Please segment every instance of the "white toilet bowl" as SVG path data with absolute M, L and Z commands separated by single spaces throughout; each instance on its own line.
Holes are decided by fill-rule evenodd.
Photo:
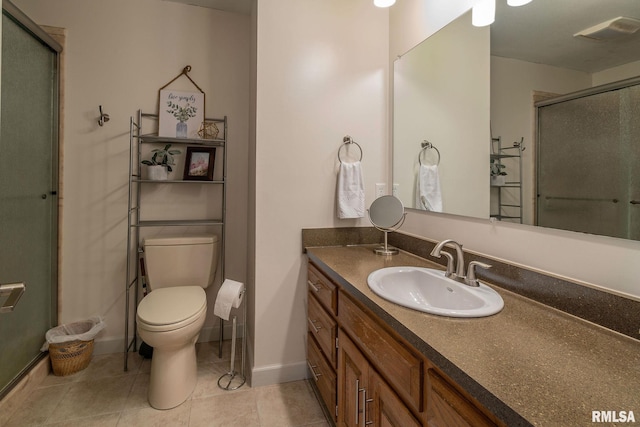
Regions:
M 155 290 L 148 295 L 140 302 L 137 312 L 137 329 L 141 339 L 154 348 L 151 369 L 148 399 L 151 406 L 157 409 L 169 409 L 177 406 L 184 402 L 194 390 L 197 379 L 197 367 L 195 345 L 205 320 L 207 308 L 205 289 L 198 286 L 182 286 L 180 287 L 168 287 Z

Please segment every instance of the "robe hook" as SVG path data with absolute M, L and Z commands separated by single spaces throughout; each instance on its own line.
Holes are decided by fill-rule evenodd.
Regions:
M 100 104 L 99 109 L 100 115 L 98 121 L 99 126 L 103 126 L 104 124 L 110 120 L 110 118 L 108 114 L 103 113 L 102 107 Z

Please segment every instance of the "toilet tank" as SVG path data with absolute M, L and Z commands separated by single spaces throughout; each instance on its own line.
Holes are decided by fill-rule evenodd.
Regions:
M 148 238 L 143 241 L 146 273 L 148 285 L 151 290 L 167 287 L 188 286 L 199 286 L 206 289 L 214 280 L 218 261 L 218 237 L 214 235 L 203 236 Z

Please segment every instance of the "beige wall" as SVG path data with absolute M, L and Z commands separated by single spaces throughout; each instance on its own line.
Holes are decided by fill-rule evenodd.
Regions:
M 105 318 L 108 327 L 97 342 L 96 351 L 121 351 L 124 328 L 124 301 L 127 222 L 127 188 L 129 144 L 129 118 L 140 109 L 156 113 L 158 89 L 178 74 L 186 64 L 193 66 L 191 76 L 206 93 L 206 116 L 229 116 L 229 146 L 227 256 L 227 277 L 246 281 L 246 254 L 248 126 L 249 103 L 250 17 L 156 0 L 61 1 L 16 0 L 15 4 L 39 24 L 67 28 L 64 158 L 63 182 L 65 193 L 62 230 L 60 322 L 68 322 L 99 314 Z M 174 213 L 187 215 L 200 206 L 205 195 L 194 189 L 183 191 L 173 188 L 160 190 L 166 194 L 165 200 L 177 201 L 182 207 Z M 216 334 L 217 321 L 210 309 L 204 335 Z M 102 127 L 97 126 L 99 104 L 112 119 Z M 207 290 L 211 309 L 217 288 Z M 184 192 L 196 197 L 191 201 L 183 197 Z
M 464 244 L 466 249 L 496 257 L 582 282 L 586 285 L 601 288 L 640 299 L 640 293 L 635 265 L 640 257 L 640 242 L 527 226 L 502 223 L 493 223 L 488 220 L 474 219 L 449 215 L 413 212 L 408 215 L 402 231 L 435 240 L 452 238 Z M 409 28 L 395 17 L 405 15 L 410 10 L 419 10 L 425 2 L 418 0 L 404 0 L 395 5 L 391 12 L 390 37 L 393 46 L 402 45 L 398 52 L 391 51 L 392 57 L 420 40 L 414 28 Z M 457 16 L 453 9 L 462 13 L 469 8 L 459 1 L 448 3 L 449 10 L 441 12 L 441 16 Z M 421 28 L 430 28 L 437 18 L 433 16 L 417 18 L 411 23 Z M 403 44 L 392 41 L 411 39 Z M 428 35 L 430 31 L 424 30 L 423 34 Z
M 388 54 L 388 11 L 373 7 L 370 0 L 333 0 L 311 1 L 289 0 L 260 0 L 258 4 L 257 65 L 255 229 L 255 316 L 253 385 L 306 377 L 305 350 L 306 320 L 305 310 L 306 284 L 306 261 L 301 249 L 301 228 L 368 225 L 368 220 L 336 220 L 335 194 L 338 150 L 345 135 L 351 135 L 362 147 L 367 208 L 373 202 L 375 182 L 387 182 L 389 146 L 387 138 L 388 126 L 387 114 L 389 69 Z

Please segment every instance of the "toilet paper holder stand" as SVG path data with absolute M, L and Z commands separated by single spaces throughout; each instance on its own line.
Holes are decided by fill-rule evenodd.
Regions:
M 246 382 L 245 367 L 246 339 L 246 302 L 243 306 L 243 323 L 245 330 L 243 331 L 242 342 L 241 367 L 241 373 L 235 370 L 235 356 L 237 333 L 237 316 L 233 315 L 231 320 L 232 324 L 231 354 L 229 371 L 221 376 L 218 380 L 218 386 L 222 389 L 228 391 L 236 390 L 243 386 Z M 246 292 L 246 288 L 241 291 L 242 295 Z

